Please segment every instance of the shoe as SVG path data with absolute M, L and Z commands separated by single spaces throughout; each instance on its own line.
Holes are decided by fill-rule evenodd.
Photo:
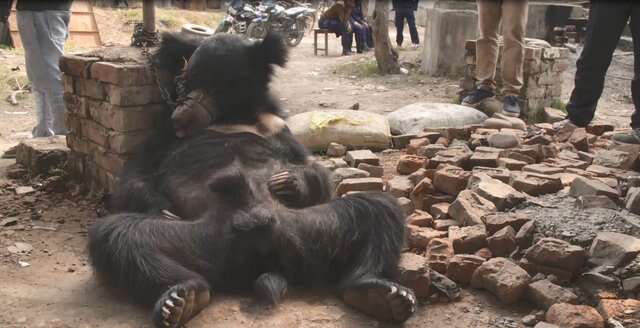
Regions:
M 636 129 L 634 129 L 629 132 L 623 133 L 619 133 L 612 136 L 612 140 L 622 143 L 631 144 L 640 144 L 640 128 Z
M 570 131 L 572 132 L 578 128 L 579 127 L 574 124 L 568 119 L 565 119 L 552 124 L 553 130 L 557 132 L 562 131 Z
M 412 44 L 412 49 L 417 50 L 415 49 L 419 49 L 420 45 L 421 44 Z
M 402 47 L 402 43 L 401 42 L 397 42 L 397 47 L 400 48 Z
M 568 119 L 564 119 L 564 120 L 557 122 L 553 124 L 553 128 L 555 133 L 556 140 L 559 142 L 564 142 L 568 141 L 573 133 L 578 127 L 574 124 Z
M 505 96 L 503 100 L 503 111 L 502 113 L 507 116 L 514 117 L 519 117 L 520 115 L 520 108 L 519 104 L 518 99 L 516 96 L 508 95 L 510 96 Z
M 476 89 L 462 100 L 462 105 L 473 107 L 477 107 L 478 106 L 485 100 L 491 98 L 495 96 L 493 92 L 487 90 L 485 89 L 479 88 L 477 89 Z
M 345 50 L 342 52 L 342 56 L 348 56 L 352 55 L 352 52 L 347 50 Z

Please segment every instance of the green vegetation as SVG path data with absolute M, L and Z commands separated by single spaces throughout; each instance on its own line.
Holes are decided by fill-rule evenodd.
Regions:
M 552 102 L 551 107 L 559 110 L 565 113 L 567 113 L 566 107 L 567 105 L 566 103 L 558 99 L 556 99 Z
M 23 88 L 29 84 L 26 72 L 22 66 L 20 70 L 15 70 L 9 65 L 0 65 L 0 97 L 5 98 L 10 92 L 19 88 Z M 18 99 L 22 98 L 23 94 L 19 94 L 21 95 L 17 95 Z
M 160 30 L 174 30 L 178 29 L 183 25 L 189 23 L 215 28 L 224 17 L 224 13 L 220 11 L 190 11 L 173 8 L 156 8 L 156 21 Z M 114 11 L 126 24 L 132 25 L 142 21 L 142 10 L 138 8 L 134 9 L 120 9 Z
M 351 62 L 338 65 L 334 68 L 333 72 L 336 74 L 345 76 L 349 77 L 354 76 L 357 78 L 365 78 L 370 77 L 379 76 L 377 63 L 375 59 L 368 59 L 355 62 Z

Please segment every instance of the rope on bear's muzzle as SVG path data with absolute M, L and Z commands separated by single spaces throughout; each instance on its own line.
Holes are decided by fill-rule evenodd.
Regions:
M 210 97 L 204 95 L 201 90 L 187 91 L 186 70 L 188 62 L 187 60 L 183 58 L 184 63 L 181 72 L 173 78 L 175 89 L 175 100 L 172 96 L 172 92 L 163 86 L 163 84 L 158 73 L 158 68 L 154 63 L 151 52 L 147 46 L 143 44 L 142 47 L 142 55 L 146 58 L 151 69 L 152 77 L 156 84 L 160 92 L 161 97 L 171 108 L 172 113 L 181 106 L 192 107 L 199 105 L 203 107 L 209 115 L 212 121 L 215 116 L 215 112 Z

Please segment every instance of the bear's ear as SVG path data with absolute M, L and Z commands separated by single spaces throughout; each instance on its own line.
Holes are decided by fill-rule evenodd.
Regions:
M 274 64 L 283 67 L 287 61 L 288 57 L 288 48 L 280 35 L 275 33 L 269 33 L 262 42 L 257 42 L 254 46 L 254 55 L 258 61 L 268 64 Z

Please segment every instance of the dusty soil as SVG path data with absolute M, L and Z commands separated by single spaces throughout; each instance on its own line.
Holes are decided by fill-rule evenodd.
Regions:
M 86 256 L 86 228 L 95 218 L 96 200 L 87 195 L 46 193 L 38 191 L 29 196 L 16 196 L 12 188 L 29 182 L 7 180 L 5 170 L 14 160 L 0 160 L 0 220 L 12 217 L 19 218 L 15 225 L 0 228 L 0 327 L 149 327 L 148 310 L 129 304 L 126 298 L 99 285 L 92 275 Z M 411 74 L 383 77 L 373 74 L 373 54 L 339 57 L 340 41 L 330 37 L 330 57 L 314 56 L 311 37 L 307 36 L 299 47 L 293 49 L 288 67 L 278 71 L 273 88 L 287 110 L 293 114 L 311 110 L 332 108 L 345 109 L 358 102 L 361 110 L 384 113 L 416 101 L 451 102 L 455 94 L 457 82 L 449 79 L 428 77 L 418 73 L 420 51 L 401 50 L 401 59 Z M 248 295 L 216 295 L 213 304 L 191 322 L 188 327 L 386 327 L 346 307 L 335 296 L 323 291 L 296 291 L 277 309 L 269 310 L 256 305 Z M 461 301 L 456 303 L 422 305 L 406 327 L 518 327 L 521 317 L 531 311 L 526 308 L 504 308 L 488 293 L 465 290 Z M 27 136 L 35 120 L 32 100 L 29 95 L 15 107 L 4 102 L 7 90 L 0 92 L 0 153 Z M 628 81 L 616 78 L 608 82 L 599 112 L 600 119 L 626 126 L 631 110 Z M 114 20 L 109 10 L 101 10 L 98 16 L 99 23 L 108 31 L 104 38 L 109 43 L 128 43 L 128 28 L 122 21 Z M 542 221 L 552 216 L 557 224 L 574 224 L 561 218 L 570 216 L 576 220 L 593 216 L 589 214 L 578 215 L 565 208 L 562 216 L 532 208 Z M 615 72 L 628 79 L 630 73 L 628 55 L 622 54 L 614 59 Z M 20 52 L 2 51 L 3 66 L 15 67 L 24 64 Z M 7 248 L 17 242 L 26 242 L 34 249 L 26 254 L 11 254 Z M 565 74 L 565 100 L 572 85 L 572 71 Z M 616 228 L 633 229 L 630 223 L 622 218 Z M 589 225 L 589 229 L 601 229 L 599 225 Z

